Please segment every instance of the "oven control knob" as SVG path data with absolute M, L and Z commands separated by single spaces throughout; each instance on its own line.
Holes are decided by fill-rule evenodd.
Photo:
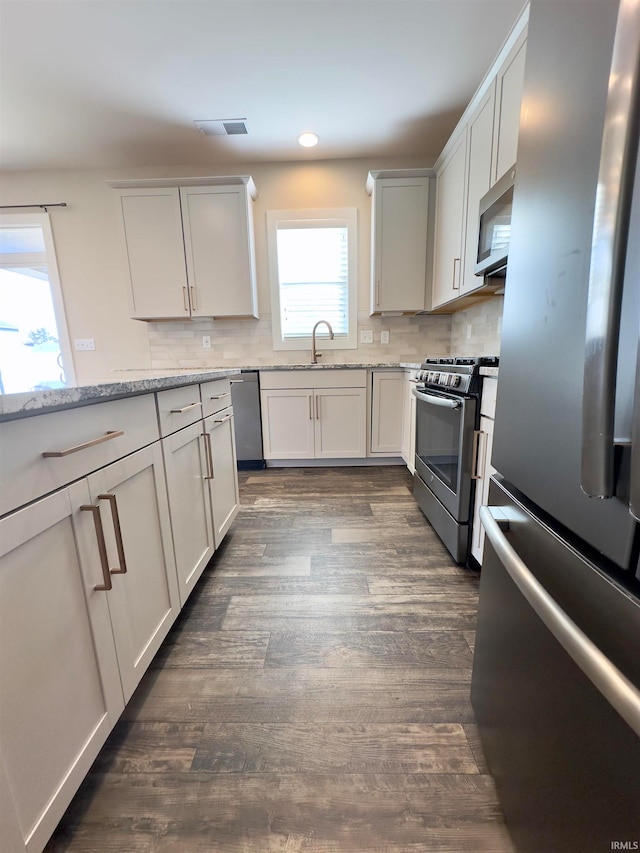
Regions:
M 439 375 L 439 380 L 438 380 L 440 385 L 447 385 L 448 383 L 448 378 L 447 374 L 441 373 Z
M 449 384 L 451 387 L 455 387 L 459 386 L 461 377 L 460 376 L 456 374 L 452 374 L 449 378 Z

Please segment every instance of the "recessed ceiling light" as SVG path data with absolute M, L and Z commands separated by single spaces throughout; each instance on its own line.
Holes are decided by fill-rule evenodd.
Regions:
M 312 132 L 303 132 L 298 138 L 299 144 L 304 147 L 313 147 L 318 144 L 319 139 L 318 135 Z

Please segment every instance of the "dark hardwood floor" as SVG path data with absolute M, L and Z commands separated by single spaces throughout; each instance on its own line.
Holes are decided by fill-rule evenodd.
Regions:
M 224 853 L 285 851 L 289 853 L 416 853 L 420 851 L 513 851 L 484 761 L 468 696 L 479 576 L 456 566 L 418 509 L 411 494 L 411 478 L 404 467 L 369 468 L 274 469 L 240 474 L 242 509 L 48 845 L 47 851 L 94 851 L 98 853 Z

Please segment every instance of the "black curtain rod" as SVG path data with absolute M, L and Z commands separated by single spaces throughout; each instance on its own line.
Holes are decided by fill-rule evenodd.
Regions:
M 0 205 L 0 209 L 8 209 L 31 208 L 40 208 L 46 211 L 50 207 L 66 207 L 67 203 L 61 202 L 63 203 L 37 204 L 32 204 L 28 205 L 24 204 L 20 205 Z

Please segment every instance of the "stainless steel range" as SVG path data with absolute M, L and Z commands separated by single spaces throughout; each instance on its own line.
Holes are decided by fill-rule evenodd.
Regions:
M 479 371 L 482 366 L 498 366 L 498 357 L 426 357 L 416 377 L 417 382 L 413 390 L 416 400 L 416 448 L 414 486 L 414 494 L 421 509 L 457 562 L 467 563 L 471 536 L 472 514 L 482 378 Z

